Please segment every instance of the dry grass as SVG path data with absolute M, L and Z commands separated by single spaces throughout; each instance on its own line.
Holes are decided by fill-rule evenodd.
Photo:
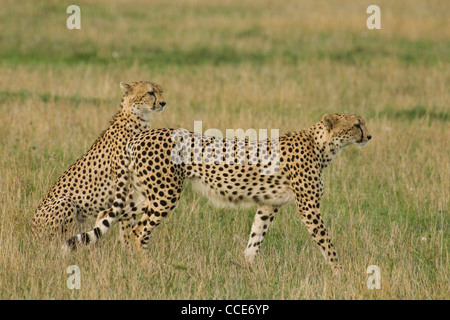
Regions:
M 2 4 L 0 50 L 0 186 L 0 299 L 395 299 L 445 299 L 449 297 L 449 146 L 448 85 L 450 81 L 448 59 L 450 49 L 447 1 L 401 1 L 380 1 L 383 29 L 371 32 L 365 28 L 367 1 L 342 1 L 335 5 L 323 2 L 225 1 L 219 4 L 199 0 L 162 2 L 118 1 L 113 4 L 79 0 L 82 11 L 82 31 L 65 30 L 65 4 L 59 1 L 27 2 L 18 6 L 13 0 Z M 192 130 L 194 120 L 203 120 L 203 129 L 250 128 L 278 128 L 283 132 L 305 128 L 318 121 L 324 112 L 351 112 L 363 115 L 374 138 L 365 149 L 347 148 L 325 173 L 325 193 L 322 208 L 323 215 L 343 264 L 344 272 L 340 279 L 334 278 L 297 216 L 293 207 L 285 207 L 269 232 L 253 269 L 244 268 L 243 252 L 254 214 L 252 210 L 216 209 L 188 187 L 177 209 L 152 235 L 152 245 L 147 255 L 130 255 L 122 250 L 117 240 L 117 229 L 92 250 L 81 250 L 70 256 L 62 256 L 58 244 L 36 243 L 30 236 L 31 216 L 40 199 L 64 170 L 86 150 L 108 123 L 120 100 L 119 81 L 133 81 L 139 79 L 152 80 L 163 86 L 168 104 L 166 111 L 152 120 L 153 127 L 182 127 Z M 79 265 L 82 275 L 81 290 L 68 290 L 66 268 L 71 264 Z M 366 285 L 368 265 L 378 265 L 381 270 L 381 290 L 369 290 Z M 12 23 L 20 15 L 23 23 Z

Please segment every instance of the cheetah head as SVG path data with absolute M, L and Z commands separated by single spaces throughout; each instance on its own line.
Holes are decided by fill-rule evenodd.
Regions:
M 124 104 L 130 108 L 131 112 L 144 119 L 149 120 L 153 112 L 159 113 L 163 112 L 166 104 L 165 100 L 162 94 L 163 92 L 161 87 L 154 83 L 143 81 L 139 81 L 128 84 L 121 82 L 120 86 L 124 94 L 123 98 Z
M 322 119 L 325 129 L 330 135 L 331 141 L 340 146 L 344 147 L 350 144 L 356 144 L 357 146 L 364 147 L 368 142 L 372 138 L 367 129 L 363 118 L 357 115 L 341 113 L 334 114 L 325 114 Z

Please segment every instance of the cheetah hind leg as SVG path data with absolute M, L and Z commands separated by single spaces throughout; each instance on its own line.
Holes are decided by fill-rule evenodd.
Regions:
M 112 207 L 99 213 L 93 230 L 79 234 L 67 240 L 63 248 L 64 251 L 68 251 L 75 250 L 78 245 L 92 245 L 98 242 L 102 236 L 106 234 L 115 223 L 119 222 L 122 224 L 120 234 L 122 243 L 128 248 L 132 248 L 132 242 L 131 231 L 136 225 L 136 215 L 139 214 L 145 201 L 142 200 L 143 198 L 136 197 L 132 190 L 127 199 L 127 201 L 123 201 L 129 189 L 126 185 L 118 189 L 121 189 L 116 196 L 115 203 Z M 133 202 L 134 198 L 137 202 Z
M 260 246 L 263 241 L 266 234 L 273 220 L 275 214 L 278 210 L 277 208 L 270 206 L 262 206 L 258 207 L 251 230 L 251 232 L 247 247 L 244 253 L 246 261 L 250 266 L 253 264 L 255 257 L 259 250 Z
M 117 193 L 112 207 L 99 213 L 94 227 L 91 231 L 80 233 L 68 239 L 62 248 L 64 252 L 76 250 L 77 246 L 92 245 L 98 242 L 102 236 L 109 232 L 112 226 L 123 218 L 124 210 L 125 206 L 124 201 L 128 192 L 129 183 L 124 183 L 116 188 Z
M 51 203 L 37 210 L 33 219 L 33 235 L 38 238 L 48 236 L 51 238 L 64 238 L 68 234 L 72 233 L 72 234 L 81 229 L 81 224 L 84 222 L 85 218 L 80 215 L 77 206 L 70 197 L 63 196 L 57 199 Z M 50 221 L 48 217 L 53 217 Z

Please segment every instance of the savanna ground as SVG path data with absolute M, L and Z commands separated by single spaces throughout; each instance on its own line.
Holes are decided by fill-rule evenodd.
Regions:
M 420 299 L 446 299 L 450 297 L 449 265 L 449 106 L 450 6 L 448 1 L 270 1 L 250 0 L 213 2 L 205 0 L 185 1 L 52 1 L 1 1 L 0 18 L 0 299 Z M 152 127 L 181 127 L 193 130 L 194 120 L 203 120 L 203 128 L 279 129 L 283 133 L 308 127 L 319 121 L 323 113 L 350 112 L 364 116 L 373 138 L 364 150 L 348 146 L 324 173 L 325 191 L 321 210 L 344 269 L 340 279 L 333 276 L 292 206 L 284 206 L 267 235 L 253 269 L 246 268 L 243 256 L 255 209 L 217 209 L 188 186 L 178 207 L 152 235 L 148 255 L 131 255 L 120 248 L 117 228 L 96 246 L 63 257 L 58 244 L 36 243 L 30 235 L 32 211 L 63 171 L 88 149 L 118 109 L 121 93 L 119 81 L 143 80 L 156 81 L 163 87 L 168 104 L 165 113 L 153 117 Z M 66 7 L 73 3 L 81 7 L 81 30 L 66 29 Z M 381 30 L 367 30 L 367 8 L 371 3 L 381 7 Z M 78 265 L 81 271 L 81 290 L 69 290 L 66 285 L 68 265 Z M 366 284 L 369 265 L 380 266 L 381 290 L 369 290 Z

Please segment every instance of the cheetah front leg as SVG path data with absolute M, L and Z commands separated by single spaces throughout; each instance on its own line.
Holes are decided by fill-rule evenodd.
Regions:
M 334 273 L 338 273 L 341 269 L 338 263 L 338 257 L 321 217 L 319 208 L 323 190 L 323 185 L 321 179 L 320 173 L 314 173 L 313 169 L 310 175 L 304 174 L 298 174 L 298 168 L 293 167 L 291 173 L 291 188 L 295 195 L 295 200 L 297 212 L 315 242 L 319 245 L 321 252 L 324 257 L 326 262 L 330 265 Z
M 253 264 L 255 257 L 259 250 L 261 243 L 262 243 L 270 225 L 273 221 L 274 215 L 278 210 L 277 208 L 270 206 L 260 206 L 257 210 L 252 227 L 249 240 L 246 249 L 244 253 L 246 261 L 251 265 Z
M 123 246 L 128 249 L 132 249 L 133 245 L 132 244 L 132 230 L 134 226 L 135 226 L 137 222 L 136 215 L 132 215 L 129 219 L 120 221 L 120 240 Z
M 130 235 L 133 247 L 137 251 L 142 251 L 143 249 L 147 249 L 150 235 L 155 227 L 156 228 L 168 214 L 172 212 L 178 204 L 182 190 L 183 179 L 178 179 L 164 189 L 158 189 L 159 186 L 156 186 L 153 193 L 149 195 L 143 210 L 143 215 L 138 223 L 132 228 L 132 232 Z
M 319 209 L 320 203 L 320 199 L 314 199 L 314 196 L 309 196 L 309 198 L 305 196 L 297 196 L 296 203 L 297 211 L 306 227 L 313 239 L 319 246 L 322 254 L 326 261 L 331 267 L 334 273 L 338 273 L 341 269 L 338 263 L 338 257 L 321 217 Z
M 124 211 L 120 220 L 120 239 L 123 246 L 131 250 L 133 246 L 132 241 L 132 231 L 138 222 L 137 215 L 143 212 L 143 208 L 146 201 L 145 197 L 139 194 L 133 189 L 130 193 L 128 197 Z

